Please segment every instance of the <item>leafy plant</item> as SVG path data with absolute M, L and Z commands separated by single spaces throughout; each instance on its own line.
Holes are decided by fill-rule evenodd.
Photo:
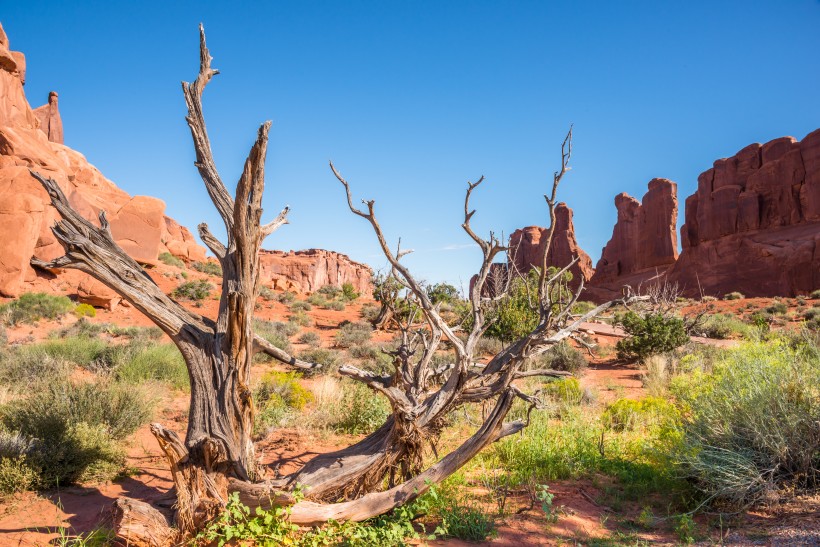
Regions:
M 201 262 L 197 261 L 192 264 L 192 268 L 195 270 L 205 274 L 218 277 L 222 277 L 222 270 L 220 266 L 217 262 L 211 261 Z
M 622 325 L 630 337 L 620 340 L 616 345 L 617 353 L 619 358 L 624 359 L 636 358 L 642 360 L 651 355 L 670 351 L 685 344 L 689 339 L 683 320 L 658 313 L 648 313 L 642 316 L 632 311 L 616 316 L 616 323 Z
M 343 393 L 337 418 L 331 426 L 338 431 L 353 434 L 370 433 L 383 423 L 389 414 L 389 405 L 385 399 L 377 395 L 365 386 L 357 382 L 349 382 L 343 381 Z
M 174 298 L 185 299 L 195 301 L 202 301 L 210 295 L 210 291 L 214 288 L 212 284 L 204 280 L 195 280 L 182 283 L 171 293 Z
M 89 304 L 83 303 L 77 305 L 73 311 L 76 316 L 80 318 L 89 317 L 96 317 L 96 309 Z
M 342 283 L 342 293 L 341 297 L 347 301 L 352 301 L 358 299 L 360 295 L 355 289 L 352 283 Z

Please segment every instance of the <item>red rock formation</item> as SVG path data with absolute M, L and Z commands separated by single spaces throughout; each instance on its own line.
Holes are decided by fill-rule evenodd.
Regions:
M 58 95 L 56 91 L 50 91 L 47 104 L 37 108 L 33 111 L 39 122 L 39 127 L 46 135 L 49 141 L 61 144 L 64 144 L 63 129 L 62 123 L 58 107 Z M 24 75 L 21 81 L 24 83 Z
M 97 223 L 97 215 L 102 209 L 107 212 L 115 240 L 136 259 L 145 263 L 155 263 L 160 252 L 167 250 L 187 259 L 204 259 L 205 251 L 196 245 L 187 231 L 168 229 L 177 224 L 163 215 L 165 204 L 160 200 L 144 196 L 131 197 L 107 179 L 79 153 L 55 141 L 62 139 L 55 93 L 50 98 L 50 103 L 40 111 L 46 121 L 42 124 L 27 102 L 23 89 L 24 61 L 22 55 L 9 51 L 7 37 L 0 26 L 0 241 L 0 296 L 16 296 L 25 290 L 26 283 L 34 281 L 38 275 L 48 275 L 30 268 L 29 262 L 32 254 L 47 261 L 63 254 L 63 250 L 50 231 L 58 217 L 41 185 L 29 173 L 30 168 L 56 180 L 68 197 L 72 205 L 92 222 Z M 110 295 L 92 294 L 94 285 L 88 281 L 83 292 L 93 304 L 95 297 L 110 299 Z M 83 282 L 83 277 L 56 272 L 72 283 L 75 291 Z
M 732 157 L 716 161 L 713 167 L 699 176 L 697 192 L 686 200 L 685 223 L 681 229 L 682 253 L 669 275 L 689 293 L 719 296 L 736 290 L 748 296 L 793 296 L 820 288 L 820 130 L 816 130 L 799 142 L 790 137 L 778 138 L 763 145 L 751 144 Z
M 614 199 L 618 214 L 611 238 L 603 250 L 590 283 L 590 288 L 613 291 L 611 296 L 617 296 L 625 284 L 636 287 L 666 271 L 677 260 L 677 184 L 666 179 L 655 178 L 648 183 L 648 191 L 640 202 L 624 193 L 617 195 Z
M 260 276 L 262 284 L 277 290 L 288 290 L 301 293 L 313 292 L 325 285 L 340 286 L 345 283 L 351 283 L 359 294 L 371 296 L 373 288 L 371 283 L 372 271 L 369 266 L 355 262 L 345 255 L 331 251 L 315 249 L 289 252 L 263 250 L 260 254 Z
M 576 257 L 580 257 L 570 270 L 573 274 L 572 287 L 577 288 L 582 278 L 586 282 L 592 277 L 593 271 L 591 259 L 578 245 L 575 237 L 572 210 L 564 203 L 559 203 L 555 210 L 555 232 L 547 259 L 547 265 L 562 268 L 569 264 Z M 514 231 L 510 238 L 510 256 L 519 273 L 529 272 L 532 268 L 541 266 L 541 259 L 547 239 L 548 229 L 536 226 L 530 226 Z

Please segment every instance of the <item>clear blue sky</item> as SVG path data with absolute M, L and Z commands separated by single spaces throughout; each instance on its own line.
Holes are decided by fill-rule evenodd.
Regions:
M 366 223 L 346 210 L 341 189 L 326 166 L 331 158 L 351 183 L 356 197 L 374 198 L 386 233 L 418 251 L 407 259 L 422 279 L 467 282 L 480 257 L 460 227 L 465 182 L 484 174 L 488 181 L 476 197 L 476 229 L 508 234 L 517 227 L 548 222 L 542 196 L 559 161 L 559 145 L 570 123 L 576 124 L 573 169 L 558 194 L 573 208 L 579 244 L 597 261 L 615 223 L 614 195 L 624 191 L 640 199 L 651 177 L 667 177 L 679 183 L 679 202 L 695 190 L 697 174 L 748 144 L 791 134 L 799 139 L 820 126 L 820 1 L 580 2 L 406 2 L 36 2 L 5 2 L 0 17 L 13 46 L 28 58 L 27 96 L 34 107 L 45 102 L 49 90 L 58 90 L 66 140 L 127 192 L 161 197 L 168 204 L 167 213 L 191 228 L 204 219 L 214 228 L 221 225 L 196 173 L 179 82 L 194 79 L 198 68 L 197 24 L 203 21 L 219 75 L 205 91 L 206 118 L 223 180 L 235 181 L 260 122 L 273 119 L 265 205 L 270 219 L 285 203 L 292 206 L 291 223 L 267 240 L 268 249 L 329 248 L 380 268 L 384 263 Z

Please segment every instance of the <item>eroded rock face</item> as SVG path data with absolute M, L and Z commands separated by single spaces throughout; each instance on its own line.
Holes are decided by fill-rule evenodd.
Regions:
M 570 269 L 573 275 L 571 286 L 577 288 L 582 278 L 586 282 L 592 277 L 593 271 L 591 259 L 578 245 L 574 230 L 572 210 L 564 203 L 558 203 L 555 210 L 555 232 L 547 258 L 547 266 L 562 268 L 569 264 L 576 256 L 580 258 Z M 542 255 L 548 239 L 549 229 L 537 226 L 531 226 L 514 231 L 510 238 L 510 259 L 515 265 L 519 273 L 527 273 L 534 267 L 540 267 Z
M 65 143 L 64 142 L 62 122 L 58 107 L 58 95 L 56 91 L 51 91 L 49 95 L 47 104 L 37 108 L 33 111 L 39 122 L 39 127 L 46 135 L 49 141 L 61 144 Z M 22 80 L 24 84 L 24 76 Z
M 762 145 L 752 143 L 734 156 L 716 161 L 713 167 L 700 175 L 697 192 L 686 200 L 685 224 L 681 227 L 682 253 L 668 276 L 688 293 L 719 296 L 736 290 L 748 296 L 793 296 L 820 288 L 820 130 L 816 130 L 799 142 L 791 137 L 779 138 Z
M 355 262 L 345 255 L 331 251 L 315 249 L 293 252 L 271 251 L 264 250 L 260 252 L 260 277 L 262 284 L 277 290 L 288 290 L 300 293 L 313 292 L 326 285 L 340 286 L 345 283 L 350 283 L 362 295 L 371 296 L 373 288 L 371 281 L 373 271 L 369 266 Z
M 649 182 L 647 192 L 640 202 L 623 192 L 614 198 L 618 214 L 611 238 L 603 250 L 590 283 L 593 288 L 620 292 L 623 285 L 637 286 L 649 282 L 665 272 L 677 260 L 677 184 L 666 179 L 656 178 Z
M 63 250 L 50 230 L 59 216 L 41 185 L 29 174 L 29 168 L 56 180 L 76 210 L 97 226 L 100 210 L 106 211 L 115 240 L 136 260 L 149 264 L 155 263 L 160 252 L 167 250 L 185 259 L 205 259 L 205 250 L 194 243 L 191 234 L 164 215 L 165 204 L 159 199 L 141 196 L 131 197 L 106 178 L 79 153 L 62 144 L 62 126 L 59 116 L 56 93 L 50 94 L 49 103 L 35 112 L 31 108 L 24 94 L 25 60 L 21 54 L 9 50 L 8 39 L 0 26 L 0 241 L 0 295 L 14 297 L 26 291 L 26 284 L 47 273 L 35 271 L 28 263 L 33 255 L 46 261 L 62 256 Z M 112 296 L 83 277 L 55 272 L 72 283 L 68 291 L 77 290 L 83 279 L 87 281 L 81 295 L 85 294 L 92 305 L 103 299 L 111 306 Z M 174 225 L 179 229 L 169 230 L 168 225 Z

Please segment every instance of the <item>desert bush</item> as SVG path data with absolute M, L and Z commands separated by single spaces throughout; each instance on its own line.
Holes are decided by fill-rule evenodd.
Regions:
M 748 339 L 753 339 L 759 336 L 760 330 L 748 324 L 729 314 L 716 314 L 707 317 L 704 321 L 697 326 L 695 330 L 698 335 L 716 339 L 727 339 L 735 337 L 742 337 Z
M 163 334 L 162 330 L 157 327 L 146 327 L 130 326 L 122 327 L 111 325 L 105 330 L 111 335 L 115 337 L 126 337 L 136 341 L 137 340 L 146 341 L 153 340 L 157 340 L 161 338 Z
M 291 291 L 285 291 L 276 296 L 276 300 L 281 303 L 285 304 L 289 304 L 294 302 L 296 297 L 295 293 Z
M 713 296 L 705 295 L 701 297 L 701 302 L 713 302 L 717 300 L 717 298 Z
M 257 435 L 261 434 L 280 423 L 284 417 L 293 411 L 300 411 L 309 403 L 313 401 L 313 396 L 311 392 L 303 387 L 298 381 L 301 376 L 294 372 L 281 372 L 271 371 L 264 375 L 256 389 L 254 395 L 257 411 L 254 428 Z
M 364 385 L 358 382 L 343 380 L 341 384 L 342 388 L 342 396 L 335 420 L 331 425 L 337 431 L 350 434 L 365 434 L 370 433 L 383 424 L 390 412 L 390 407 L 386 399 L 377 395 Z
M 528 368 L 532 369 L 545 368 L 569 372 L 577 376 L 585 370 L 588 364 L 586 359 L 581 352 L 565 341 L 562 341 L 557 344 L 553 345 L 548 351 L 531 360 L 529 364 Z
M 323 295 L 317 292 L 308 296 L 306 300 L 307 303 L 312 306 L 325 307 L 329 304 L 327 298 Z M 293 306 L 290 307 L 293 309 Z
M 808 321 L 811 321 L 820 318 L 820 307 L 815 306 L 803 312 L 803 318 Z
M 711 372 L 681 376 L 674 379 L 671 388 L 686 416 L 683 428 L 683 448 L 679 454 L 681 469 L 709 499 L 744 506 L 776 493 L 781 488 L 814 485 L 820 478 L 820 399 L 816 390 L 820 382 L 820 352 L 815 345 L 805 344 L 795 347 L 779 339 L 763 343 L 748 343 L 738 348 L 723 352 L 714 364 Z
M 13 401 L 2 408 L 2 421 L 7 428 L 33 440 L 32 447 L 27 454 L 27 461 L 39 476 L 38 481 L 43 486 L 102 480 L 113 477 L 123 467 L 124 455 L 117 442 L 129 435 L 150 418 L 150 404 L 139 390 L 108 382 L 100 382 L 76 384 L 65 382 L 54 382 L 27 398 Z
M 195 270 L 205 274 L 218 277 L 222 277 L 222 270 L 220 266 L 217 262 L 210 261 L 202 262 L 197 261 L 192 264 L 192 268 Z
M 168 252 L 163 252 L 157 257 L 160 261 L 167 265 L 176 267 L 182 269 L 185 267 L 185 263 L 181 260 Z
M 445 283 L 439 283 L 428 286 L 426 289 L 426 293 L 433 303 L 452 303 L 460 299 L 460 295 L 458 289 L 453 285 Z
M 312 310 L 312 304 L 308 302 L 304 301 L 295 301 L 290 306 L 290 311 L 295 313 L 298 312 L 304 312 Z
M 319 335 L 315 332 L 311 331 L 307 331 L 300 335 L 297 341 L 300 343 L 308 345 L 312 347 L 317 347 L 321 344 L 321 339 Z
M 360 315 L 363 320 L 370 322 L 376 319 L 378 315 L 380 310 L 380 306 L 369 302 L 362 305 L 360 309 Z
M 174 344 L 162 344 L 160 345 L 144 345 L 128 348 L 132 351 L 124 351 L 114 360 L 118 361 L 115 372 L 118 379 L 128 383 L 137 384 L 149 381 L 156 381 L 165 383 L 178 390 L 189 390 L 190 382 L 186 364 L 181 353 Z
M 577 405 L 581 403 L 584 398 L 584 393 L 577 378 L 564 378 L 547 382 L 543 389 L 543 393 L 550 399 L 558 403 L 570 405 Z
M 504 349 L 504 345 L 502 341 L 496 338 L 490 336 L 486 336 L 479 339 L 476 345 L 476 353 L 483 355 L 495 355 Z
M 87 369 L 94 369 L 97 361 L 105 357 L 109 346 L 102 340 L 95 338 L 77 336 L 79 337 L 67 337 L 59 339 L 51 339 L 38 344 L 31 345 L 28 350 L 23 350 L 37 353 L 41 351 L 46 355 L 56 360 L 66 361 Z
M 288 322 L 298 326 L 304 327 L 308 327 L 313 324 L 313 320 L 304 312 L 300 312 L 292 313 L 288 318 Z
M 96 317 L 96 309 L 92 306 L 85 303 L 81 303 L 76 306 L 73 311 L 74 315 L 79 318 L 90 317 Z
M 360 295 L 355 289 L 355 287 L 350 283 L 343 283 L 341 289 L 341 298 L 346 301 L 352 301 L 358 299 Z
M 282 323 L 284 322 L 273 322 L 257 319 L 253 319 L 253 327 L 255 334 L 263 338 L 275 346 L 290 353 L 291 349 L 289 338 L 299 331 L 299 325 L 294 322 Z M 262 352 L 256 354 L 255 359 L 259 362 L 266 362 L 272 359 Z
M 776 301 L 766 308 L 765 309 L 766 312 L 773 315 L 782 315 L 788 313 L 788 307 L 786 303 L 781 301 Z
M 0 500 L 5 496 L 16 493 L 25 491 L 34 487 L 38 480 L 37 472 L 29 465 L 25 456 L 16 458 L 0 457 Z
M 638 427 L 660 427 L 666 429 L 675 428 L 680 421 L 680 414 L 674 405 L 665 399 L 658 397 L 648 396 L 640 399 L 619 399 L 607 406 L 602 416 L 602 421 L 607 428 L 617 431 L 634 430 Z
M 5 325 L 12 326 L 23 323 L 33 323 L 41 319 L 55 319 L 73 310 L 75 306 L 67 297 L 52 295 L 44 293 L 25 293 L 18 298 L 6 304 L 0 305 L 0 317 Z
M 820 289 L 819 289 L 812 291 L 810 294 L 811 299 L 820 299 Z
M 636 358 L 642 360 L 651 355 L 670 351 L 686 343 L 689 339 L 685 329 L 684 322 L 680 319 L 656 313 L 649 313 L 642 316 L 628 310 L 625 314 L 618 314 L 615 322 L 621 325 L 630 337 L 620 340 L 616 345 L 617 353 L 619 358 L 624 359 Z
M 329 300 L 335 299 L 342 295 L 343 289 L 337 286 L 331 285 L 324 285 L 315 293 Z
M 297 357 L 303 360 L 323 365 L 319 373 L 332 373 L 336 371 L 341 364 L 341 359 L 342 355 L 337 351 L 330 349 L 317 347 L 308 349 L 300 352 Z
M 335 300 L 337 301 L 331 301 L 326 304 L 324 308 L 335 311 L 344 311 L 346 308 L 344 301 Z
M 745 297 L 742 293 L 738 292 L 729 292 L 731 293 L 727 293 L 724 297 L 724 300 L 739 300 L 745 298 Z
M 196 280 L 192 281 L 188 281 L 181 284 L 171 293 L 174 298 L 185 299 L 195 301 L 200 301 L 206 298 L 210 295 L 210 291 L 214 288 L 212 284 L 204 280 Z
M 344 348 L 349 348 L 356 345 L 361 345 L 370 341 L 372 333 L 372 328 L 369 323 L 359 322 L 346 322 L 340 326 L 340 328 L 335 337 L 335 343 L 337 347 Z
M 355 345 L 348 348 L 348 353 L 352 358 L 360 360 L 374 360 L 378 359 L 379 349 L 369 344 L 365 343 L 366 344 Z
M 259 291 L 259 297 L 266 301 L 272 301 L 277 299 L 276 294 L 269 288 L 267 286 L 261 285 Z

